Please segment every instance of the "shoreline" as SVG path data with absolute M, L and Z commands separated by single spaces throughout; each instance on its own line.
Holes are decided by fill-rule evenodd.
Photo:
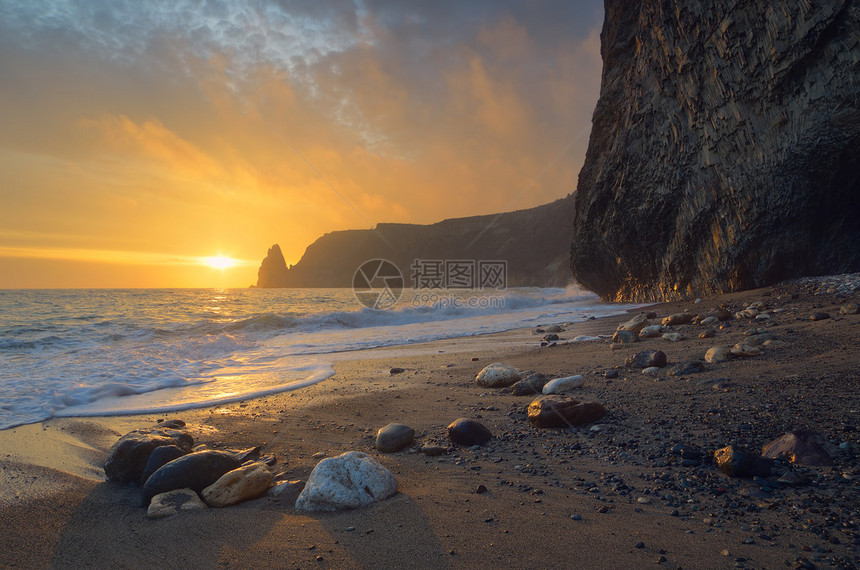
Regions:
M 0 431 L 0 519 L 8 530 L 0 541 L 0 566 L 143 565 L 318 567 L 393 567 L 412 560 L 417 567 L 487 567 L 516 563 L 523 567 L 570 567 L 571 561 L 587 567 L 773 567 L 804 559 L 815 565 L 842 562 L 857 565 L 860 436 L 854 418 L 860 407 L 858 360 L 853 351 L 860 315 L 838 315 L 839 304 L 857 299 L 837 293 L 811 294 L 803 284 L 788 284 L 692 302 L 666 303 L 645 307 L 662 317 L 685 308 L 694 311 L 725 303 L 737 311 L 755 300 L 783 310 L 766 323 L 731 321 L 711 339 L 695 339 L 696 325 L 676 327 L 689 338 L 680 342 L 651 339 L 613 349 L 604 341 L 585 341 L 542 348 L 529 329 L 490 334 L 504 346 L 476 342 L 482 336 L 362 351 L 362 357 L 336 361 L 334 377 L 307 388 L 210 408 L 133 416 L 62 418 Z M 121 434 L 159 419 L 182 418 L 192 426 L 196 440 L 243 448 L 262 444 L 288 478 L 305 480 L 322 452 L 329 457 L 350 450 L 367 451 L 395 473 L 401 491 L 390 499 L 353 511 L 308 514 L 266 497 L 232 507 L 182 514 L 163 520 L 148 520 L 135 489 L 104 482 L 100 467 L 106 450 Z M 727 478 L 708 464 L 684 467 L 670 453 L 678 442 L 708 451 L 734 442 L 757 448 L 790 429 L 812 429 L 822 434 L 834 455 L 834 467 L 795 468 L 810 479 L 810 485 L 766 491 L 752 480 Z M 474 375 L 496 360 L 556 377 L 583 373 L 587 383 L 575 396 L 602 401 L 609 413 L 590 427 L 540 430 L 525 422 L 524 408 L 533 399 L 475 385 Z M 663 349 L 672 364 L 701 358 L 710 345 L 735 343 L 753 326 L 765 328 L 784 344 L 753 358 L 706 365 L 705 372 L 677 377 L 618 368 L 619 378 L 603 377 L 641 349 Z M 407 423 L 416 429 L 416 443 L 445 443 L 444 427 L 458 417 L 471 417 L 485 424 L 496 436 L 485 448 L 456 448 L 441 457 L 426 457 L 414 447 L 391 455 L 372 450 L 376 430 L 391 422 Z M 594 332 L 610 335 L 630 314 L 576 323 L 560 335 L 563 340 Z M 828 311 L 831 319 L 808 321 L 813 311 Z M 489 490 L 476 495 L 478 484 Z

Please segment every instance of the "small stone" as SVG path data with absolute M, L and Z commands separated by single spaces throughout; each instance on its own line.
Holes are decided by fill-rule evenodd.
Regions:
M 663 334 L 662 339 L 672 342 L 676 342 L 684 340 L 686 337 L 682 334 L 678 332 L 671 332 Z
M 744 339 L 742 346 L 755 347 L 760 346 L 766 342 L 773 339 L 773 335 L 768 332 L 751 335 Z
M 325 451 L 321 451 L 313 454 L 312 457 L 314 459 L 321 459 L 326 457 L 326 453 Z
M 480 423 L 474 420 L 465 418 L 459 418 L 447 426 L 448 437 L 453 443 L 466 446 L 483 445 L 492 439 L 493 435 L 487 428 Z
M 658 374 L 663 371 L 662 370 L 661 368 L 654 366 L 651 367 L 643 368 L 642 373 L 645 374 L 650 375 L 654 375 Z
M 815 432 L 804 430 L 797 430 L 789 432 L 778 438 L 766 444 L 763 448 L 762 455 L 769 458 L 782 458 L 797 464 L 813 466 L 831 466 L 833 462 L 831 457 L 821 444 L 821 436 Z
M 657 350 L 644 350 L 646 351 L 641 351 L 626 360 L 624 366 L 628 368 L 637 369 L 642 369 L 652 367 L 662 367 L 666 365 L 667 361 L 666 355 L 663 351 Z
M 511 366 L 501 363 L 492 363 L 483 369 L 476 377 L 476 383 L 482 386 L 487 387 L 497 388 L 510 386 L 522 379 L 521 378 L 520 372 Z
M 699 321 L 699 325 L 704 326 L 715 326 L 719 324 L 720 320 L 715 316 L 708 316 L 703 319 Z
M 548 334 L 544 336 L 542 340 L 543 340 L 547 342 L 551 342 L 560 340 L 560 337 L 556 334 L 552 333 L 554 334 Z
M 424 454 L 428 456 L 439 456 L 449 451 L 450 448 L 446 446 L 432 445 L 428 445 L 426 444 L 422 446 L 421 451 Z
M 637 341 L 637 335 L 630 331 L 616 331 L 611 340 L 612 343 L 617 344 L 631 344 Z
M 579 521 L 582 520 L 582 516 L 578 514 L 574 514 L 570 516 L 571 519 L 575 521 Z
M 402 373 L 406 370 L 405 369 L 398 367 L 392 367 L 389 372 L 391 376 Z
M 658 337 L 663 334 L 664 330 L 664 326 L 657 324 L 653 325 L 649 325 L 641 329 L 638 336 L 641 338 L 654 338 Z
M 644 542 L 639 541 L 641 542 L 637 542 L 634 546 L 635 548 L 640 549 L 644 548 L 645 545 Z
M 731 351 L 728 347 L 722 346 L 715 346 L 708 349 L 704 356 L 704 360 L 709 363 L 717 363 L 729 360 L 731 356 Z
M 818 321 L 827 319 L 831 318 L 829 314 L 825 312 L 817 312 L 810 315 L 809 319 L 812 321 Z
M 847 315 L 852 314 L 856 314 L 860 313 L 860 306 L 856 303 L 850 302 L 852 303 L 846 303 L 840 306 L 840 314 Z
M 549 333 L 557 333 L 564 332 L 564 328 L 560 325 L 550 325 L 544 329 L 544 332 Z
M 614 379 L 618 378 L 619 375 L 618 370 L 614 369 L 609 369 L 604 372 L 604 377 L 607 379 Z
M 742 357 L 754 357 L 760 355 L 760 350 L 758 347 L 754 347 L 746 346 L 741 344 L 737 344 L 729 351 L 733 356 Z
M 577 426 L 585 425 L 596 421 L 605 415 L 606 411 L 604 407 L 597 402 L 591 401 L 582 402 L 575 399 L 557 395 L 545 395 L 537 398 L 528 406 L 528 420 L 537 427 L 546 428 Z
M 515 395 L 529 395 L 539 393 L 541 393 L 543 386 L 550 380 L 545 375 L 532 371 L 527 371 L 522 373 L 522 379 L 511 386 L 511 392 Z
M 666 317 L 662 319 L 662 326 L 671 326 L 682 325 L 690 323 L 695 317 L 695 315 L 691 313 L 678 313 Z
M 231 471 L 223 475 L 213 484 L 203 489 L 201 496 L 208 505 L 215 507 L 225 507 L 256 498 L 264 494 L 273 483 L 273 474 L 264 462 L 252 462 Z
M 642 504 L 649 504 L 652 502 L 650 498 L 646 497 L 641 497 L 637 498 L 637 503 Z
M 582 387 L 585 382 L 585 378 L 581 375 L 567 376 L 569 377 L 558 378 L 550 381 L 543 387 L 542 392 L 544 394 L 561 394 L 569 392 Z
M 333 511 L 342 509 L 357 508 L 394 495 L 397 491 L 397 481 L 392 473 L 367 454 L 361 452 L 351 451 L 335 457 L 322 460 L 312 471 L 304 488 L 296 501 L 295 509 L 310 511 Z
M 486 493 L 488 489 L 485 485 L 481 484 L 480 484 L 476 487 L 475 492 L 477 494 L 481 494 Z
M 703 339 L 712 338 L 715 336 L 715 332 L 712 330 L 706 330 L 700 333 L 699 332 L 698 338 Z
M 391 423 L 378 430 L 375 444 L 375 448 L 379 451 L 385 453 L 391 453 L 396 452 L 410 445 L 414 439 L 415 430 L 407 425 L 396 423 Z
M 735 446 L 730 446 L 714 451 L 714 459 L 718 469 L 722 472 L 730 477 L 743 478 L 751 478 L 755 476 L 766 477 L 770 475 L 772 461 L 748 450 Z
M 644 314 L 639 314 L 626 322 L 621 324 L 617 328 L 618 331 L 628 331 L 634 334 L 638 334 L 644 327 L 648 325 L 648 320 Z
M 174 515 L 181 511 L 201 509 L 206 509 L 207 507 L 201 500 L 195 491 L 188 489 L 179 489 L 153 496 L 147 510 L 147 517 L 151 519 L 158 519 Z

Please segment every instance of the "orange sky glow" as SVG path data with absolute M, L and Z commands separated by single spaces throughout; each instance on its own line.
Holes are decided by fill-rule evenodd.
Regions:
M 308 245 L 327 231 L 370 227 L 380 222 L 432 223 L 444 219 L 532 207 L 572 193 L 584 156 L 600 81 L 599 29 L 602 23 L 602 2 L 395 3 L 383 1 L 307 3 L 254 2 L 154 3 L 92 1 L 0 3 L 0 283 L 0 288 L 131 287 L 245 287 L 256 282 L 256 271 L 269 246 L 279 243 L 288 263 L 296 263 Z

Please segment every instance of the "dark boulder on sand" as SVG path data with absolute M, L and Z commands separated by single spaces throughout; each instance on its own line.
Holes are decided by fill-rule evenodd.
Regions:
M 492 439 L 493 435 L 487 428 L 480 423 L 474 420 L 465 418 L 459 418 L 447 426 L 447 433 L 449 438 L 453 443 L 466 446 L 483 445 Z
M 224 474 L 240 467 L 242 463 L 235 453 L 216 450 L 205 450 L 188 454 L 167 463 L 153 473 L 147 480 L 143 486 L 143 494 L 147 502 L 155 495 L 177 489 L 188 488 L 200 493 L 205 488 L 214 483 Z
M 150 456 L 156 448 L 164 446 L 174 446 L 189 453 L 194 443 L 191 435 L 179 429 L 155 427 L 138 429 L 124 435 L 112 446 L 108 453 L 108 457 L 104 465 L 104 470 L 108 480 L 123 483 L 127 483 L 140 480 Z
M 600 403 L 593 401 L 582 401 L 559 395 L 547 395 L 536 398 L 528 407 L 528 420 L 537 427 L 548 428 L 568 427 L 585 425 L 596 421 L 605 415 L 606 410 Z

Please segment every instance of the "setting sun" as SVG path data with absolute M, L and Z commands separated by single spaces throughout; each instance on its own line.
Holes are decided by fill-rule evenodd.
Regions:
M 201 264 L 217 269 L 227 269 L 238 265 L 238 261 L 230 257 L 220 256 L 207 257 L 201 258 Z

